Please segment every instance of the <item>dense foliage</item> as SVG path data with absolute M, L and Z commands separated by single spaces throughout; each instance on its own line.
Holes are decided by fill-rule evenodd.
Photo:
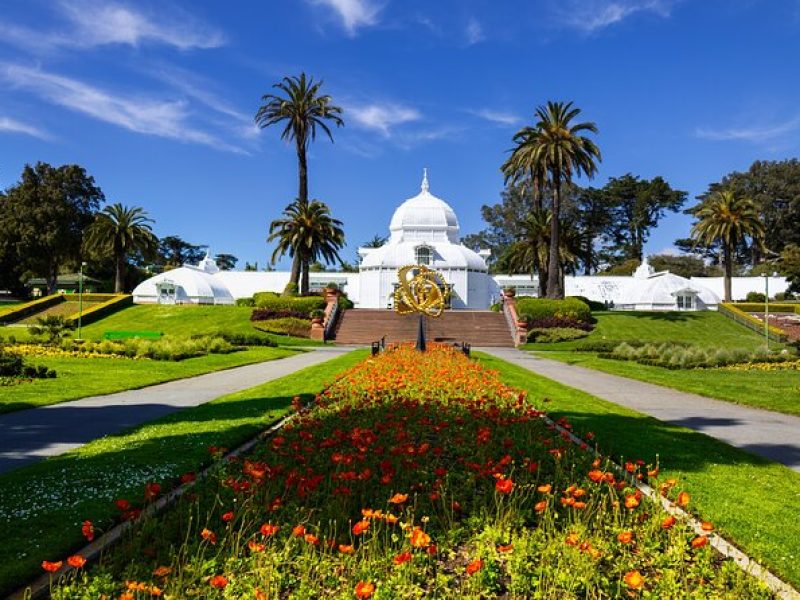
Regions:
M 286 317 L 284 318 L 277 318 L 261 321 L 255 321 L 254 326 L 260 330 L 269 333 L 307 338 L 310 334 L 311 323 L 309 319 L 303 318 Z
M 275 311 L 291 311 L 300 313 L 308 318 L 313 310 L 324 309 L 326 305 L 325 299 L 320 296 L 280 296 L 271 292 L 259 292 L 254 295 L 255 306 L 259 309 Z
M 591 310 L 587 304 L 576 298 L 566 298 L 562 300 L 523 297 L 517 300 L 517 312 L 520 316 L 527 315 L 530 319 L 531 326 L 542 326 L 542 321 L 549 318 L 562 319 L 569 319 L 569 322 L 563 321 L 565 326 L 573 326 L 567 323 L 581 322 L 586 323 L 591 322 Z

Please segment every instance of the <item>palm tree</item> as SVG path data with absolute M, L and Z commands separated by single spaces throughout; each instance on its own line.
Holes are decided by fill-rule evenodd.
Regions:
M 539 280 L 538 297 L 546 297 L 547 285 L 547 264 L 550 233 L 551 212 L 547 210 L 535 209 L 520 223 L 522 234 L 510 247 L 505 257 L 508 265 L 512 272 L 517 271 L 530 272 L 532 278 L 537 272 Z
M 277 94 L 266 94 L 261 97 L 263 102 L 255 116 L 255 121 L 262 129 L 285 121 L 285 126 L 281 134 L 281 140 L 294 140 L 297 154 L 299 180 L 298 201 L 302 204 L 308 204 L 308 186 L 307 147 L 315 139 L 318 126 L 333 141 L 332 133 L 326 121 L 341 127 L 344 123 L 341 117 L 342 109 L 332 104 L 330 95 L 321 95 L 320 91 L 323 81 L 315 82 L 313 78 L 301 72 L 300 76 L 284 77 L 281 82 L 274 85 L 281 93 Z M 290 281 L 297 285 L 301 267 L 298 256 L 294 255 L 292 266 Z
M 304 203 L 297 199 L 284 209 L 283 218 L 273 221 L 270 226 L 268 242 L 278 241 L 272 256 L 272 263 L 285 254 L 289 254 L 301 267 L 302 275 L 300 289 L 301 295 L 309 292 L 309 265 L 321 258 L 327 263 L 341 262 L 338 252 L 344 245 L 344 234 L 341 221 L 332 217 L 328 205 L 318 200 Z
M 696 243 L 709 246 L 719 242 L 723 250 L 724 273 L 724 300 L 729 303 L 732 298 L 731 281 L 733 273 L 733 259 L 735 248 L 749 237 L 756 246 L 763 247 L 764 229 L 757 207 L 751 199 L 737 195 L 731 190 L 714 191 L 693 213 L 698 220 L 692 227 L 691 236 Z
M 592 122 L 572 123 L 581 111 L 570 102 L 548 102 L 546 106 L 539 106 L 536 111 L 537 123 L 532 127 L 525 127 L 514 135 L 516 146 L 505 166 L 508 173 L 513 177 L 515 173 L 523 173 L 530 176 L 535 188 L 545 187 L 539 183 L 542 177 L 547 176 L 546 184 L 553 190 L 550 244 L 548 262 L 547 296 L 551 298 L 563 298 L 564 293 L 560 274 L 559 249 L 561 197 L 562 185 L 571 183 L 573 176 L 584 174 L 591 178 L 597 172 L 597 164 L 601 159 L 600 151 L 593 141 L 581 134 L 587 132 L 597 133 L 597 126 Z
M 379 248 L 383 246 L 388 242 L 388 238 L 384 236 L 378 235 L 380 234 L 375 234 L 370 240 L 361 245 L 365 248 Z
M 124 284 L 128 257 L 137 252 L 145 254 L 155 252 L 159 241 L 152 232 L 151 225 L 154 221 L 148 217 L 147 212 L 140 207 L 131 207 L 123 206 L 120 202 L 106 207 L 96 215 L 95 220 L 87 230 L 86 245 L 89 250 L 100 255 L 109 254 L 113 256 L 115 264 L 115 292 L 120 293 L 124 291 Z

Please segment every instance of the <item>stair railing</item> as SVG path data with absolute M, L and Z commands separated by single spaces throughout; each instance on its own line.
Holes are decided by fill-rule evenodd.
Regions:
M 527 331 L 525 327 L 521 327 L 516 309 L 516 303 L 513 297 L 503 295 L 501 298 L 501 306 L 515 347 L 525 343 L 527 340 Z
M 337 295 L 336 300 L 330 305 L 323 323 L 324 330 L 323 337 L 323 341 L 334 339 L 335 328 L 340 315 L 340 308 Z

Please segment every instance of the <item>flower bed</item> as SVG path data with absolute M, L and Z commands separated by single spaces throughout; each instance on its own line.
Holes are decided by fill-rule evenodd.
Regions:
M 771 597 L 762 585 L 713 553 L 706 538 L 653 505 L 610 465 L 561 436 L 526 399 L 524 394 L 503 384 L 496 375 L 452 350 L 433 344 L 425 355 L 404 346 L 358 364 L 321 393 L 315 406 L 301 412 L 275 436 L 260 442 L 250 456 L 218 461 L 211 475 L 182 497 L 177 506 L 159 518 L 141 520 L 114 551 L 105 554 L 97 566 L 87 571 L 78 555 L 71 557 L 74 564 L 53 594 L 53 598 L 136 598 L 163 597 L 234 598 L 333 597 L 340 598 L 565 597 L 612 597 L 646 595 L 656 598 L 713 597 Z M 120 519 L 137 519 L 142 505 L 152 502 L 174 482 L 152 482 L 137 502 L 118 499 Z M 659 468 L 631 462 L 624 466 L 628 477 L 655 480 Z M 691 503 L 687 493 L 678 493 L 675 481 L 654 484 L 684 507 Z M 60 560 L 42 563 L 46 571 L 57 571 L 64 564 Z M 91 522 L 81 526 L 87 538 L 95 536 Z

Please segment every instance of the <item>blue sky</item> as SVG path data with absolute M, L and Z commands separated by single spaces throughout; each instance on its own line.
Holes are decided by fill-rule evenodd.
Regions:
M 746 169 L 754 159 L 780 159 L 797 155 L 800 129 L 800 2 L 793 0 L 283 0 L 240 2 L 198 1 L 0 0 L 0 188 L 14 184 L 25 162 L 79 163 L 94 175 L 109 201 L 143 206 L 156 221 L 156 234 L 179 236 L 263 266 L 270 252 L 265 241 L 268 224 L 297 193 L 294 149 L 280 140 L 278 130 L 257 131 L 252 120 L 262 94 L 283 76 L 304 71 L 325 81 L 324 89 L 345 109 L 346 126 L 335 132 L 336 144 L 318 138 L 310 153 L 310 191 L 344 221 L 349 245 L 342 257 L 353 262 L 356 247 L 377 233 L 385 234 L 394 207 L 418 190 L 422 167 L 430 169 L 431 190 L 455 207 L 464 235 L 483 228 L 479 207 L 498 200 L 503 181 L 499 171 L 516 129 L 532 119 L 533 108 L 549 99 L 573 100 L 597 126 L 604 159 L 593 186 L 628 172 L 647 177 L 660 175 L 693 197 L 728 171 Z M 660 252 L 688 233 L 689 219 L 674 214 L 654 232 L 646 250 Z

